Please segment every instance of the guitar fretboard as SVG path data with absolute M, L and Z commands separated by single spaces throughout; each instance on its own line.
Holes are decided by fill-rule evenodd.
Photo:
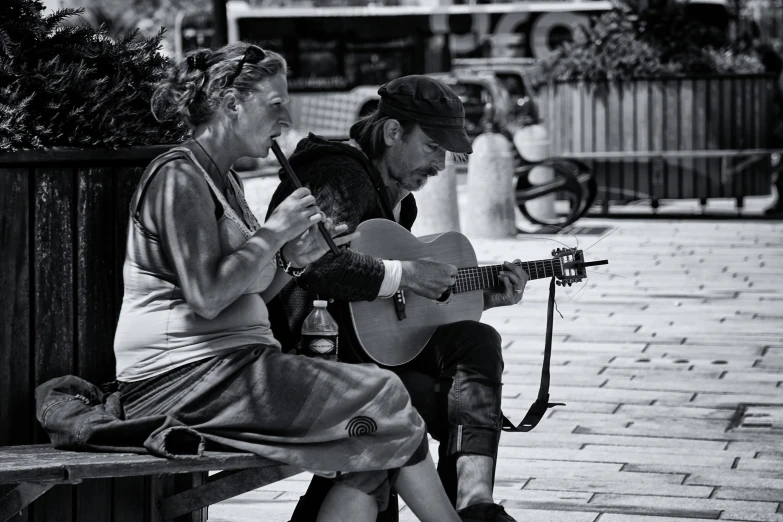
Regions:
M 503 284 L 499 278 L 499 273 L 506 270 L 503 265 L 490 265 L 486 266 L 469 268 L 462 268 L 458 270 L 457 281 L 452 288 L 453 293 L 467 292 L 499 287 Z M 559 259 L 551 259 L 547 260 L 542 260 L 514 263 L 523 268 L 528 275 L 530 280 L 542 278 L 547 278 L 555 276 L 562 276 L 562 266 Z

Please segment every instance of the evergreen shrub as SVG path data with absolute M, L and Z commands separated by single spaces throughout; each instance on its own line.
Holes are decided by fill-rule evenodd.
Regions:
M 179 122 L 157 122 L 150 112 L 150 99 L 156 83 L 164 77 L 167 59 L 159 53 L 163 31 L 148 39 L 138 38 L 138 30 L 116 40 L 109 39 L 104 30 L 87 25 L 66 24 L 67 19 L 81 13 L 81 9 L 66 9 L 44 16 L 44 5 L 37 0 L 3 0 L 0 9 L 0 152 L 61 146 L 80 147 L 110 147 L 174 143 L 182 140 L 190 131 Z
M 576 27 L 575 41 L 567 43 L 551 56 L 538 62 L 533 71 L 534 82 L 538 85 L 557 80 L 569 81 L 580 80 L 590 83 L 598 83 L 632 79 L 679 75 L 763 73 L 765 68 L 753 53 L 739 53 L 732 50 L 726 35 L 687 16 L 683 2 L 667 2 L 664 8 L 637 10 L 631 6 L 618 4 L 615 8 L 597 18 L 589 27 L 582 26 Z

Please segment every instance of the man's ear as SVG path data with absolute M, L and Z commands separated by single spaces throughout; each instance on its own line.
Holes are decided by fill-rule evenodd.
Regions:
M 390 118 L 384 123 L 383 127 L 383 131 L 384 141 L 387 146 L 392 146 L 397 142 L 402 139 L 403 131 L 402 127 L 398 120 Z

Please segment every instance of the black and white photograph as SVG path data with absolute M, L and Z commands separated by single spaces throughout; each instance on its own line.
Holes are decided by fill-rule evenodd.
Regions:
M 783 522 L 783 0 L 3 0 L 0 4 L 0 522 Z

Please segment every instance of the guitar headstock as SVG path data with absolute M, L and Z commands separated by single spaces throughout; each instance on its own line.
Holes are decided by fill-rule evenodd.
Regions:
M 587 277 L 583 254 L 582 250 L 563 248 L 552 249 L 552 257 L 560 261 L 561 265 L 560 275 L 556 275 L 557 279 L 555 283 L 560 286 L 570 286 L 574 283 L 578 283 Z

